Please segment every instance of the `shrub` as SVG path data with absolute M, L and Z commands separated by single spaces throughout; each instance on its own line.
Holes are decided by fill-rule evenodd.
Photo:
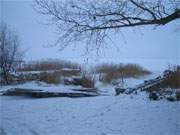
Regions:
M 94 88 L 95 86 L 95 81 L 93 77 L 92 76 L 92 75 L 86 73 L 82 73 L 82 74 L 83 75 L 79 76 L 74 77 L 76 76 L 69 78 L 65 78 L 64 80 L 64 84 L 69 85 L 81 85 L 82 87 L 89 88 Z
M 89 74 L 85 73 L 83 73 L 81 82 L 81 86 L 87 88 L 94 88 L 95 86 L 95 81 L 93 77 Z
M 178 66 L 175 71 L 171 72 L 172 73 L 168 75 L 165 80 L 161 83 L 161 87 L 165 87 L 176 88 L 180 88 L 180 66 Z
M 43 72 L 39 74 L 39 81 L 42 81 L 46 83 L 52 84 L 56 84 L 60 83 L 60 78 L 59 74 L 55 73 L 56 72 L 52 73 Z
M 64 69 L 59 71 L 62 76 L 66 77 L 79 76 L 81 75 L 81 70 L 80 69 L 76 69 L 66 70 Z M 58 72 L 58 71 L 57 70 L 57 72 Z
M 167 88 L 178 89 L 180 88 L 180 66 L 176 66 L 178 67 L 173 71 L 171 71 L 171 73 L 167 75 L 166 76 L 164 79 L 164 80 L 148 89 L 150 91 L 154 90 L 158 91 L 163 88 Z

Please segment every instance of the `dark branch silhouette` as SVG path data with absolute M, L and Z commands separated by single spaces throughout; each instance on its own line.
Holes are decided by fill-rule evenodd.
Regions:
M 180 3 L 176 0 L 72 0 L 74 1 L 69 0 L 65 1 L 45 0 L 35 0 L 35 8 L 39 13 L 50 17 L 52 22 L 56 25 L 59 33 L 59 39 L 55 44 L 62 43 L 60 44 L 66 43 L 63 47 L 66 47 L 67 43 L 82 40 L 86 40 L 87 43 L 92 43 L 96 45 L 96 48 L 100 47 L 100 46 L 111 32 L 109 31 L 117 31 L 122 28 L 139 26 L 152 25 L 158 26 L 165 25 L 180 18 Z

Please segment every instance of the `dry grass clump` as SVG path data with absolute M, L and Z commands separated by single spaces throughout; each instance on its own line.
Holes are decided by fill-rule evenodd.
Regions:
M 61 82 L 60 75 L 55 72 L 52 73 L 42 72 L 37 76 L 39 77 L 39 81 L 46 82 L 44 83 L 51 84 L 59 84 Z
M 95 86 L 95 80 L 93 76 L 89 74 L 85 73 L 83 73 L 81 81 L 81 86 L 87 88 L 94 88 Z
M 135 78 L 143 76 L 151 73 L 151 72 L 147 70 L 136 64 L 103 64 L 96 67 L 96 73 L 100 73 L 100 81 L 104 82 L 105 83 L 110 83 L 114 80 L 122 78 L 126 78 L 131 77 Z
M 85 88 L 95 88 L 95 79 L 92 75 L 92 74 L 86 72 L 82 72 L 81 76 L 75 76 L 69 79 L 68 78 L 64 79 L 64 84 L 69 85 L 79 85 Z
M 167 88 L 178 89 L 180 88 L 180 66 L 177 66 L 175 70 L 170 72 L 168 75 L 166 75 L 165 79 L 160 83 L 159 83 L 155 85 L 149 89 L 150 91 L 157 90 L 157 91 L 163 88 Z
M 26 63 L 23 67 L 23 68 L 17 70 L 20 71 L 40 71 L 55 70 L 59 70 L 64 68 L 75 69 L 80 69 L 80 65 L 76 63 L 73 63 L 68 61 L 53 59 L 49 59 L 45 60 L 37 61 L 33 61 Z
M 178 68 L 176 68 L 178 69 L 174 71 L 169 75 L 167 77 L 161 84 L 161 87 L 167 87 L 174 88 L 175 89 L 180 88 L 180 67 Z
M 81 75 L 81 69 L 73 69 L 71 70 L 65 70 L 55 71 L 58 72 L 60 74 L 62 75 L 60 76 L 66 77 L 79 76 Z

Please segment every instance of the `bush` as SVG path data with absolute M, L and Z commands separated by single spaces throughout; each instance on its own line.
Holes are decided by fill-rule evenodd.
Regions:
M 60 72 L 61 75 L 65 77 L 79 76 L 81 75 L 81 71 L 82 70 L 78 69 L 64 70 L 66 69 L 58 71 L 55 72 Z
M 180 88 L 180 66 L 177 66 L 176 69 L 167 75 L 166 76 L 164 79 L 164 80 L 148 89 L 148 91 L 152 91 L 154 90 L 158 91 L 163 88 L 167 88 L 178 89 Z
M 55 73 L 56 72 L 52 73 L 43 72 L 39 74 L 39 81 L 42 81 L 49 84 L 57 84 L 61 82 L 59 74 Z
M 85 73 L 84 72 L 82 78 L 81 82 L 81 86 L 87 88 L 94 88 L 95 86 L 95 81 L 93 77 L 89 74 Z
M 176 71 L 172 71 L 171 74 L 168 75 L 164 81 L 160 84 L 162 88 L 163 87 L 166 88 L 164 87 L 176 88 L 174 89 L 179 88 L 180 88 L 180 66 L 176 66 L 178 67 L 174 70 Z
M 104 82 L 105 83 L 112 83 L 113 80 L 119 79 L 122 78 L 120 79 L 131 77 L 135 78 L 146 75 L 151 73 L 151 72 L 145 69 L 138 65 L 134 64 L 103 64 L 96 67 L 96 73 L 99 73 L 100 75 L 100 81 Z
M 69 85 L 81 85 L 82 87 L 89 88 L 94 88 L 95 86 L 95 81 L 93 77 L 92 76 L 92 75 L 86 73 L 82 73 L 82 75 L 80 76 L 75 76 L 70 78 L 66 78 L 62 81 L 64 81 L 64 84 Z

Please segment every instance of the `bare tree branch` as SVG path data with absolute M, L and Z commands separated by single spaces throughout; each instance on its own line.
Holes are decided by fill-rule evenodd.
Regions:
M 116 31 L 122 28 L 139 26 L 154 25 L 158 26 L 165 25 L 180 18 L 180 2 L 177 0 L 97 0 L 69 0 L 65 1 L 45 0 L 35 0 L 35 8 L 37 12 L 43 15 L 50 17 L 52 22 L 57 26 L 57 30 L 59 33 L 59 39 L 57 43 L 62 44 L 64 43 L 85 40 L 99 47 L 107 38 L 111 33 L 111 31 Z

